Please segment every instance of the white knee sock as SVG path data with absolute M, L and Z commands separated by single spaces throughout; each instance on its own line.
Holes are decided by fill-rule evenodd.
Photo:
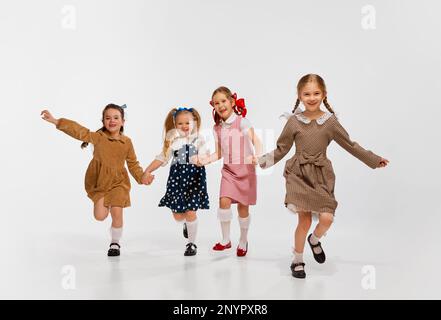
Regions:
M 240 235 L 239 248 L 244 249 L 244 250 L 247 249 L 247 235 L 249 227 L 250 221 L 250 216 L 243 218 L 239 217 L 238 220 L 239 220 L 240 230 L 241 234 Z
M 114 243 L 119 243 L 120 239 L 121 239 L 122 235 L 123 228 L 117 228 L 111 227 L 110 231 L 111 233 L 111 242 Z
M 232 213 L 231 208 L 229 209 L 223 209 L 219 208 L 218 211 L 218 218 L 221 224 L 222 236 L 222 240 L 220 244 L 225 245 L 230 242 L 230 226 L 232 217 Z
M 197 233 L 198 220 L 196 218 L 195 220 L 190 222 L 188 221 L 186 222 L 188 235 L 188 239 L 189 243 L 195 243 L 195 241 Z

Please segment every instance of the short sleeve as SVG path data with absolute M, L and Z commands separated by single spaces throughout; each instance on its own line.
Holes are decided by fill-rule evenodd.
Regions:
M 242 118 L 241 121 L 240 128 L 243 133 L 247 133 L 250 128 L 252 128 L 252 125 L 249 119 L 245 118 Z
M 155 158 L 155 159 L 160 161 L 163 162 L 161 166 L 166 166 L 170 160 L 171 158 L 172 150 L 169 146 L 167 153 L 165 155 L 163 151 L 161 151 Z
M 197 139 L 196 147 L 197 147 L 199 157 L 200 156 L 206 156 L 208 153 L 209 155 L 209 150 L 207 147 L 207 145 L 205 139 L 202 135 L 199 135 Z

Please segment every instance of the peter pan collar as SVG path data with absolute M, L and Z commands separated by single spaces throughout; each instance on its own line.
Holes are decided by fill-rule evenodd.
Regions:
M 188 141 L 192 141 L 196 138 L 198 137 L 198 132 L 194 132 L 190 134 L 187 136 L 182 136 L 180 135 L 178 130 L 177 129 L 173 129 L 169 132 L 168 136 L 171 140 L 175 141 L 177 140 Z
M 236 120 L 237 116 L 234 111 L 233 111 L 229 118 L 224 121 L 225 120 L 221 120 L 222 125 L 223 124 L 230 125 Z
M 303 114 L 304 110 L 300 110 L 300 108 L 298 108 L 294 114 L 298 120 L 306 124 L 309 124 L 312 120 L 307 117 Z M 324 112 L 324 114 L 315 120 L 319 125 L 323 125 L 333 114 L 329 112 Z
M 286 112 L 279 117 L 284 118 L 288 120 L 291 116 L 296 116 L 297 119 L 302 122 L 306 124 L 310 124 L 311 120 L 303 114 L 303 110 L 299 108 L 298 107 L 294 114 Z M 315 120 L 319 125 L 323 125 L 328 119 L 332 117 L 333 114 L 329 112 L 325 112 L 323 115 L 316 119 Z

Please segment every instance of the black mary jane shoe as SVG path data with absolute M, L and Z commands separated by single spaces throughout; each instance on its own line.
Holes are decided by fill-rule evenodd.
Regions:
M 304 270 L 305 263 L 292 263 L 290 267 L 291 268 L 292 276 L 296 278 L 302 279 L 306 278 L 306 274 Z M 301 266 L 302 268 L 301 270 L 297 270 L 294 268 Z
M 183 226 L 183 234 L 184 238 L 187 238 L 188 240 L 188 232 L 186 223 L 184 223 Z
M 310 241 L 312 234 L 310 234 L 307 239 L 313 253 L 314 258 L 317 262 L 321 264 L 325 262 L 326 258 L 326 256 L 322 247 L 321 246 L 321 242 L 319 242 L 315 245 L 313 245 Z M 314 248 L 319 248 L 321 249 L 321 253 L 317 254 L 315 253 Z
M 120 245 L 117 243 L 111 243 L 110 245 L 110 249 L 108 251 L 108 256 L 120 256 Z M 113 248 L 111 247 L 115 245 L 119 247 L 117 248 Z
M 186 249 L 184 253 L 184 256 L 192 256 L 196 255 L 197 251 L 197 246 L 193 243 L 189 243 L 186 245 Z

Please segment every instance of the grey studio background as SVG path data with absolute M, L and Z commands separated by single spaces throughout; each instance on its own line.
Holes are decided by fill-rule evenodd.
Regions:
M 9 299 L 386 299 L 440 299 L 439 253 L 440 201 L 439 143 L 441 50 L 439 40 L 441 3 L 434 1 L 112 1 L 1 1 L 0 6 L 0 75 L 3 135 L 1 164 L 2 178 L 0 298 Z M 224 84 L 246 99 L 249 118 L 270 151 L 285 123 L 278 115 L 290 111 L 296 98 L 295 87 L 299 78 L 306 73 L 318 73 L 327 81 L 329 101 L 353 140 L 391 161 L 386 169 L 372 170 L 332 142 L 328 153 L 336 173 L 336 196 L 339 202 L 335 223 L 322 242 L 329 259 L 325 265 L 315 264 L 308 246 L 305 250 L 307 281 L 292 279 L 289 269 L 296 218 L 284 208 L 283 166 L 294 150 L 271 171 L 258 171 L 258 203 L 252 210 L 249 253 L 245 259 L 238 259 L 233 251 L 216 255 L 210 248 L 221 237 L 216 214 L 221 162 L 207 167 L 211 210 L 199 212 L 198 256 L 183 257 L 184 245 L 180 227 L 174 222 L 168 209 L 156 207 L 165 190 L 168 168 L 160 168 L 152 186 L 139 186 L 132 180 L 132 207 L 126 209 L 121 259 L 107 259 L 110 219 L 102 223 L 93 220 L 92 203 L 86 196 L 83 185 L 84 174 L 92 155 L 91 149 L 81 150 L 79 143 L 39 118 L 40 111 L 47 107 L 56 117 L 68 117 L 93 130 L 99 129 L 101 112 L 106 103 L 128 104 L 125 133 L 132 138 L 139 160 L 144 168 L 161 149 L 162 125 L 169 108 L 182 105 L 198 108 L 202 116 L 204 133 L 210 140 L 212 123 L 210 100 L 213 89 Z M 232 224 L 233 248 L 237 245 L 239 231 L 236 214 Z

